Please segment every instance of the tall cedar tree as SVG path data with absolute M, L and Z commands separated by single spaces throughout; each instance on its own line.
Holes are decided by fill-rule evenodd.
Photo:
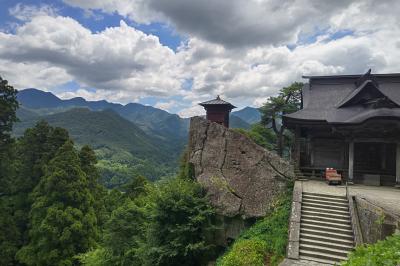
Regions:
M 100 174 L 96 166 L 97 160 L 95 153 L 88 145 L 84 145 L 81 149 L 79 153 L 80 165 L 82 169 L 86 175 L 88 182 L 90 192 L 93 196 L 94 202 L 93 206 L 96 212 L 96 215 L 99 227 L 102 227 L 105 222 L 107 218 L 106 205 L 105 201 L 107 193 L 106 189 L 99 183 Z
M 15 170 L 14 157 L 15 159 L 13 140 L 10 134 L 12 129 L 13 123 L 17 121 L 16 111 L 18 107 L 17 92 L 12 86 L 8 85 L 8 82 L 0 77 L 0 185 L 0 265 L 17 265 L 14 258 L 18 247 L 20 237 L 14 217 L 14 201 L 12 195 L 14 193 L 15 187 L 13 182 L 15 178 Z
M 13 197 L 14 205 L 14 220 L 16 221 L 21 238 L 19 242 L 20 247 L 27 244 L 28 238 L 28 234 L 29 214 L 33 201 L 31 194 L 36 186 L 38 185 L 41 178 L 44 174 L 45 167 L 48 163 L 55 155 L 59 148 L 65 144 L 69 139 L 68 133 L 65 129 L 59 128 L 54 128 L 48 125 L 46 121 L 42 121 L 37 123 L 35 127 L 26 130 L 24 134 L 17 143 L 16 149 L 17 159 L 14 164 L 17 164 L 17 174 L 14 181 L 15 187 L 15 193 Z
M 30 265 L 44 266 L 47 265 L 75 265 L 78 263 L 74 257 L 78 254 L 83 253 L 95 245 L 95 240 L 97 237 L 97 224 L 95 212 L 93 206 L 93 197 L 90 192 L 88 179 L 85 173 L 80 166 L 80 160 L 78 155 L 73 146 L 72 141 L 67 141 L 58 151 L 55 156 L 49 163 L 42 178 L 32 194 L 34 202 L 30 214 L 30 218 L 29 243 L 20 250 L 17 254 L 17 258 L 23 263 Z
M 304 83 L 296 82 L 287 87 L 281 89 L 278 96 L 274 97 L 269 97 L 267 101 L 260 109 L 262 115 L 262 119 L 261 123 L 265 126 L 270 126 L 273 130 L 277 136 L 276 141 L 276 147 L 278 155 L 283 156 L 285 131 L 286 129 L 284 125 L 282 125 L 282 116 L 286 114 L 293 113 L 301 108 L 302 100 L 302 94 L 301 90 Z

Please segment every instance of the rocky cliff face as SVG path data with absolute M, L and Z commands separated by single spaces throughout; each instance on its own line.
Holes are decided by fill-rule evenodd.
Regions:
M 213 205 L 221 215 L 231 217 L 239 215 L 243 218 L 258 217 L 264 216 L 278 194 L 284 190 L 286 183 L 285 179 L 294 177 L 292 168 L 289 163 L 273 153 L 262 148 L 246 137 L 237 132 L 206 120 L 200 117 L 193 117 L 191 120 L 189 136 L 189 161 L 193 164 L 196 178 L 206 189 Z

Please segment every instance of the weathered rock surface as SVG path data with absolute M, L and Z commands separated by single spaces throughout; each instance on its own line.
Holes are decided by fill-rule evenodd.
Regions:
M 221 215 L 231 217 L 239 215 L 245 218 L 264 216 L 278 194 L 282 192 L 286 185 L 285 179 L 294 177 L 293 169 L 289 163 L 270 151 L 266 150 L 241 134 L 218 124 L 206 120 L 200 117 L 193 117 L 191 120 L 189 136 L 189 161 L 193 164 L 196 178 L 206 189 L 213 205 Z

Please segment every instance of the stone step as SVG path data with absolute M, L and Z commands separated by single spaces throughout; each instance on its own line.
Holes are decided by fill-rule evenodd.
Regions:
M 355 247 L 351 244 L 350 243 L 346 244 L 340 243 L 342 244 L 336 243 L 334 243 L 328 240 L 321 241 L 307 238 L 300 238 L 300 243 L 310 245 L 317 245 L 323 247 L 331 248 L 348 251 L 352 251 L 354 248 Z
M 301 208 L 303 210 L 313 211 L 323 213 L 337 214 L 342 215 L 349 215 L 349 211 L 332 209 L 317 207 L 309 206 L 305 205 L 302 205 Z
M 311 228 L 305 228 L 301 226 L 300 227 L 300 233 L 312 234 L 313 235 L 328 237 L 333 238 L 342 239 L 346 240 L 353 241 L 353 235 L 339 232 L 333 232 L 327 231 L 323 229 Z
M 300 233 L 300 240 L 308 240 L 325 242 L 334 243 L 334 244 L 349 245 L 354 246 L 354 242 L 353 240 L 345 239 L 340 239 L 333 237 L 329 237 L 321 235 L 317 235 L 308 233 Z
M 302 202 L 302 206 L 310 206 L 320 208 L 330 209 L 334 210 L 338 210 L 349 211 L 349 210 L 348 206 L 341 206 L 334 203 L 331 204 L 319 203 L 304 201 Z
M 330 254 L 325 254 L 327 253 L 314 251 L 300 249 L 299 253 L 301 258 L 301 256 L 306 256 L 312 258 L 321 259 L 329 261 L 338 262 L 345 260 L 347 260 L 347 257 Z
M 301 223 L 304 224 L 311 224 L 315 225 L 326 226 L 336 228 L 340 228 L 345 229 L 352 230 L 352 228 L 351 224 L 337 222 L 329 221 L 323 221 L 311 219 L 309 219 L 302 217 L 301 219 Z
M 340 206 L 348 206 L 348 202 L 347 200 L 329 199 L 313 197 L 304 196 L 303 194 L 302 198 L 302 202 L 312 202 L 319 203 L 330 204 L 334 204 Z
M 350 220 L 350 216 L 349 213 L 345 214 L 339 214 L 322 212 L 314 210 L 303 209 L 302 207 L 301 214 L 302 215 L 310 215 L 322 217 L 327 218 L 341 219 L 346 220 Z
M 348 202 L 348 201 L 345 196 L 328 195 L 327 193 L 326 195 L 312 194 L 303 192 L 303 197 L 306 198 L 318 199 L 323 200 L 327 200 L 341 202 Z
M 318 252 L 327 254 L 329 256 L 333 255 L 338 256 L 345 258 L 348 256 L 346 255 L 350 252 L 347 250 L 343 250 L 335 248 L 330 248 L 321 246 L 314 244 L 300 244 L 300 250 L 304 250 Z
M 320 215 L 313 215 L 305 214 L 306 213 L 302 214 L 301 219 L 314 220 L 312 221 L 328 222 L 337 223 L 349 225 L 351 226 L 351 224 L 350 217 L 346 218 L 340 218 L 324 217 Z
M 334 265 L 336 262 L 337 261 L 327 260 L 321 259 L 307 256 L 303 255 L 298 257 L 302 260 L 306 260 L 309 261 L 322 263 L 326 265 L 326 264 L 330 265 Z
M 311 224 L 305 223 L 301 223 L 300 228 L 308 229 L 319 230 L 327 232 L 338 233 L 346 235 L 353 236 L 353 232 L 352 230 L 347 228 L 345 229 L 336 227 L 320 225 Z
M 346 195 L 342 194 L 344 195 L 330 194 L 323 194 L 319 193 L 311 192 L 304 191 L 303 194 L 312 196 L 325 197 L 341 199 L 346 199 Z
M 332 204 L 337 204 L 339 206 L 349 206 L 349 202 L 348 204 L 347 200 L 345 201 L 339 200 L 339 201 L 335 199 L 331 200 L 329 199 L 325 199 L 310 197 L 303 197 L 302 200 L 304 202 L 313 202 L 317 203 Z

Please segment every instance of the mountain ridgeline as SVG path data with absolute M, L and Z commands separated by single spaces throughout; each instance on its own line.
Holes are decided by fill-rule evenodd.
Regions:
M 17 113 L 20 121 L 14 125 L 14 136 L 21 136 L 26 129 L 35 125 L 39 120 L 46 120 L 50 125 L 67 129 L 78 147 L 88 143 L 95 151 L 99 159 L 98 166 L 101 172 L 102 182 L 108 187 L 117 187 L 124 184 L 133 175 L 142 175 L 152 180 L 158 179 L 164 176 L 170 176 L 176 174 L 179 158 L 187 142 L 189 120 L 156 108 L 136 103 L 131 103 L 124 105 L 103 101 L 88 101 L 79 97 L 66 100 L 61 99 L 49 92 L 45 92 L 35 89 L 28 89 L 18 92 L 18 100 L 21 105 Z M 256 108 L 247 107 L 231 114 L 231 127 L 249 129 L 250 125 L 260 120 L 260 114 Z

